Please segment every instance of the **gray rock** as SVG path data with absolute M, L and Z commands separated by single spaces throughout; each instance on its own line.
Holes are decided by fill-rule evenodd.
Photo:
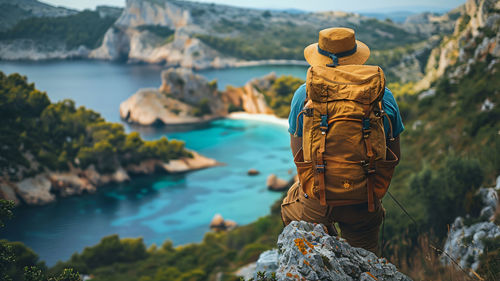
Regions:
M 477 270 L 479 263 L 479 256 L 484 252 L 484 246 L 483 239 L 488 238 L 495 238 L 500 236 L 500 227 L 492 222 L 482 222 L 474 224 L 470 226 L 465 226 L 463 223 L 463 219 L 457 218 L 451 228 L 447 239 L 445 243 L 444 251 L 448 253 L 453 259 L 457 261 L 462 268 L 472 268 L 473 270 Z M 445 254 L 441 259 L 442 263 L 447 265 L 453 263 Z
M 17 194 L 22 200 L 28 204 L 39 205 L 47 204 L 56 200 L 55 196 L 51 192 L 51 183 L 46 174 L 40 174 L 33 178 L 29 178 L 23 180 L 17 184 Z
M 274 250 L 269 250 L 262 253 L 261 254 L 256 264 L 255 275 L 254 273 L 254 278 L 257 279 L 257 277 L 256 273 L 259 272 L 265 272 L 267 277 L 268 276 L 277 271 L 278 267 L 278 250 L 276 249 L 272 249 Z
M 483 241 L 485 239 L 491 239 L 500 236 L 500 227 L 489 220 L 493 217 L 498 205 L 498 196 L 495 188 L 480 188 L 478 192 L 484 205 L 479 217 L 482 221 L 468 226 L 464 224 L 464 219 L 458 216 L 452 225 L 444 247 L 444 251 L 459 263 L 460 267 L 465 268 L 477 269 L 479 265 L 479 258 L 483 252 L 485 247 Z M 452 260 L 444 254 L 441 258 L 441 262 L 446 265 L 453 264 Z
M 374 254 L 364 249 L 352 247 L 341 238 L 333 237 L 325 233 L 322 225 L 309 223 L 303 221 L 299 222 L 294 221 L 285 228 L 278 239 L 278 247 L 279 251 L 277 276 L 278 280 L 374 280 L 373 276 L 378 280 L 411 280 L 410 278 L 399 272 L 395 266 L 389 263 L 384 259 L 380 259 Z

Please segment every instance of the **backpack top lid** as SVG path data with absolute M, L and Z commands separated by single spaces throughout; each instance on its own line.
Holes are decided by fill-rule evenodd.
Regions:
M 308 97 L 315 102 L 323 102 L 339 100 L 350 100 L 358 102 L 362 104 L 371 104 L 382 99 L 385 87 L 385 79 L 384 74 L 381 68 L 377 66 L 363 65 L 342 65 L 337 67 L 317 66 L 312 66 L 308 69 L 306 84 Z

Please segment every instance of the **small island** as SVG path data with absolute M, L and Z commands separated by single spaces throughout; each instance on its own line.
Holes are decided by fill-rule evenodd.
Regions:
M 281 118 L 287 117 L 289 113 L 289 107 L 294 91 L 305 81 L 291 76 L 284 76 L 278 77 L 273 73 L 249 81 L 242 87 L 234 87 L 228 86 L 225 91 L 219 91 L 215 80 L 210 82 L 202 76 L 194 73 L 191 69 L 183 68 L 170 68 L 162 72 L 162 85 L 158 88 L 140 89 L 120 105 L 120 115 L 122 119 L 130 123 L 146 126 L 171 125 L 176 125 L 208 122 L 215 119 L 228 117 L 231 112 L 243 112 L 254 114 L 276 115 Z
M 37 90 L 33 83 L 29 84 L 27 78 L 18 74 L 6 75 L 0 71 L 0 115 L 3 121 L 0 125 L 1 136 L 0 159 L 0 198 L 11 200 L 17 204 L 40 205 L 54 202 L 56 198 L 95 192 L 97 187 L 107 184 L 127 181 L 135 175 L 159 173 L 180 173 L 215 166 L 217 162 L 185 148 L 185 144 L 177 140 L 169 140 L 165 137 L 154 141 L 144 141 L 137 132 L 127 134 L 121 124 L 107 122 L 97 113 L 84 107 L 76 107 L 72 100 L 68 100 L 52 103 L 44 92 Z

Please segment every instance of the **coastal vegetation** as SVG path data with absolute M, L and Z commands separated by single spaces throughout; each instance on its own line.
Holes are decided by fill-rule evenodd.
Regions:
M 86 10 L 76 14 L 62 17 L 52 17 L 30 18 L 24 19 L 19 22 L 9 29 L 0 33 L 0 40 L 19 39 L 30 39 L 45 42 L 61 42 L 65 43 L 67 49 L 72 49 L 80 46 L 84 46 L 90 49 L 95 48 L 99 46 L 105 33 L 117 19 L 111 16 L 101 17 L 97 11 L 92 11 Z
M 77 272 L 82 275 L 93 275 L 92 280 L 154 281 L 173 280 L 177 281 L 194 280 L 209 280 L 219 274 L 223 280 L 240 280 L 232 274 L 237 268 L 255 260 L 262 251 L 275 247 L 278 236 L 282 229 L 280 214 L 280 201 L 272 206 L 270 215 L 260 218 L 255 222 L 235 229 L 229 232 L 208 232 L 201 243 L 174 247 L 171 241 L 167 240 L 160 246 L 153 245 L 147 248 L 142 239 L 121 239 L 116 235 L 105 237 L 97 245 L 85 248 L 81 253 L 75 253 L 67 262 L 59 262 L 49 270 L 33 251 L 19 242 L 10 242 L 0 239 L 0 247 L 7 247 L 9 256 L 3 259 L 0 255 L 0 265 L 7 269 L 7 275 L 15 280 L 38 281 L 47 279 L 31 279 L 23 278 L 25 271 L 38 273 L 39 276 L 46 276 L 50 278 L 55 278 Z M 12 204 L 4 200 L 0 200 L 1 222 L 12 216 Z M 54 281 L 60 280 L 71 281 L 80 279 L 50 279 Z
M 265 21 L 257 19 L 248 22 L 222 17 L 212 28 L 214 32 L 206 34 L 195 34 L 195 36 L 211 47 L 225 54 L 239 58 L 249 60 L 280 59 L 288 59 L 303 60 L 303 50 L 305 46 L 317 41 L 319 31 L 327 26 L 320 26 L 313 24 L 298 24 L 292 21 L 281 22 L 264 22 L 270 17 L 263 14 Z M 346 22 L 343 26 L 355 29 L 357 39 L 361 40 L 376 50 L 385 50 L 394 48 L 423 40 L 424 36 L 410 33 L 392 23 L 380 21 L 373 19 L 363 19 L 361 24 L 355 24 Z M 391 41 L 387 36 L 399 39 Z
M 285 75 L 277 78 L 278 79 L 274 80 L 269 90 L 264 90 L 263 93 L 269 106 L 270 106 L 276 115 L 281 118 L 287 118 L 290 112 L 290 106 L 295 90 L 301 86 L 305 81 L 299 78 L 292 76 Z
M 150 159 L 157 159 L 167 162 L 171 159 L 176 159 L 191 155 L 184 148 L 184 143 L 176 140 L 168 140 L 164 137 L 154 141 L 143 141 L 137 132 L 126 134 L 124 128 L 121 124 L 107 122 L 97 113 L 84 107 L 76 107 L 72 100 L 64 100 L 52 104 L 45 93 L 36 89 L 34 84 L 27 83 L 27 78 L 18 74 L 6 75 L 0 71 L 0 116 L 3 121 L 0 125 L 0 140 L 2 144 L 0 162 L 0 174 L 5 178 L 15 181 L 48 170 L 56 170 L 65 171 L 75 166 L 84 169 L 93 164 L 99 172 L 108 173 L 114 172 L 120 165 L 137 164 L 143 160 Z

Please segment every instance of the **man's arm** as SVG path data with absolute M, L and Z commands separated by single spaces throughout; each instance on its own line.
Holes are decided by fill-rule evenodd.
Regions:
M 391 150 L 398 158 L 398 164 L 401 158 L 400 141 L 400 139 L 398 135 L 393 141 L 389 141 L 387 144 L 387 145 Z
M 294 157 L 302 146 L 302 137 L 297 137 L 292 134 L 290 134 L 290 144 L 293 156 Z

